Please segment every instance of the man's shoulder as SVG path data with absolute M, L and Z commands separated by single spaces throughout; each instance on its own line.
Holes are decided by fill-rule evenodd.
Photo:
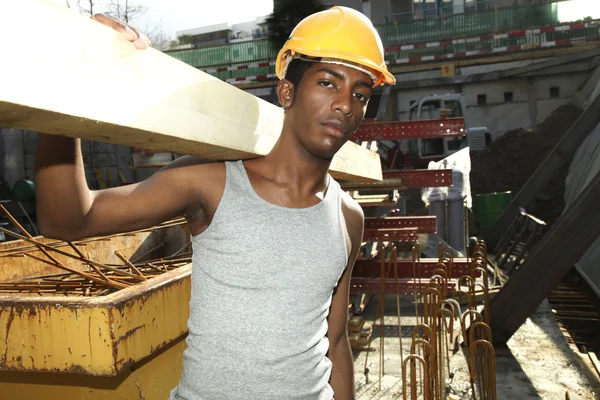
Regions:
M 175 160 L 161 170 L 161 172 L 166 180 L 170 181 L 168 186 L 177 190 L 181 189 L 187 192 L 191 191 L 200 194 L 205 194 L 208 192 L 224 188 L 226 177 L 226 167 L 224 161 L 219 161 L 209 160 L 191 156 L 183 156 Z
M 345 218 L 347 222 L 353 222 L 358 225 L 362 226 L 364 219 L 364 213 L 362 208 L 356 200 L 349 194 L 345 191 L 340 188 L 342 195 L 342 210 Z

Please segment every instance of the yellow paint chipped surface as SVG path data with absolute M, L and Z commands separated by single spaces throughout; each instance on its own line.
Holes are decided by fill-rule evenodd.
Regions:
M 101 377 L 72 374 L 21 372 L 0 372 L 0 400 L 119 400 L 123 399 L 132 400 L 164 400 L 168 399 L 170 391 L 178 384 L 182 368 L 182 355 L 185 348 L 185 342 L 184 337 L 180 337 L 162 350 L 132 367 L 126 369 L 116 377 Z
M 73 372 L 101 376 L 114 376 L 125 367 L 141 360 L 187 332 L 187 320 L 189 313 L 190 279 L 191 264 L 169 272 L 145 282 L 103 297 L 92 298 L 0 297 L 0 371 L 32 371 Z

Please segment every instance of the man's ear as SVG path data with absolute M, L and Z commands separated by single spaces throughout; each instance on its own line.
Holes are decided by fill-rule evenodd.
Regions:
M 295 88 L 293 83 L 285 79 L 279 81 L 277 86 L 277 90 L 276 90 L 279 102 L 285 109 L 291 107 L 293 99 L 294 91 Z

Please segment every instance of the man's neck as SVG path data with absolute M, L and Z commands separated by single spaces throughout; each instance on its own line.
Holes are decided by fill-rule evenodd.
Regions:
M 305 149 L 297 149 L 293 150 L 288 147 L 278 146 L 276 145 L 268 155 L 264 158 L 264 162 L 269 171 L 273 171 L 270 178 L 278 182 L 285 182 L 288 186 L 293 187 L 302 192 L 316 192 L 324 190 L 323 186 L 327 184 L 330 161 L 326 160 L 320 160 L 306 153 Z

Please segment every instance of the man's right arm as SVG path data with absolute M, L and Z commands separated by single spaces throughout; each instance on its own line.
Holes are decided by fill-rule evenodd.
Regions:
M 204 177 L 210 176 L 210 165 L 205 168 L 193 168 L 194 159 L 184 157 L 175 161 L 142 182 L 124 186 L 94 191 L 90 190 L 86 180 L 79 140 L 50 135 L 39 134 L 36 167 L 36 192 L 37 214 L 40 231 L 45 236 L 66 240 L 75 240 L 80 238 L 117 233 L 150 227 L 174 217 L 183 215 L 190 211 L 190 207 L 202 207 L 202 187 L 210 186 L 210 182 L 200 186 L 196 183 Z

